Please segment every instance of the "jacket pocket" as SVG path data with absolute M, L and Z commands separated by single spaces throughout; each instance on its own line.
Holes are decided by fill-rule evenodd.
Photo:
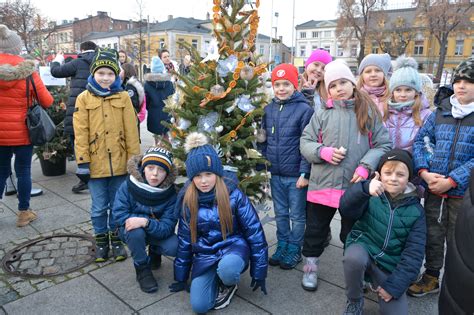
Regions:
M 110 102 L 111 106 L 115 108 L 121 108 L 123 109 L 125 107 L 125 103 L 120 99 L 111 99 Z
M 89 141 L 89 149 L 90 155 L 96 155 L 99 147 L 99 137 L 98 133 L 95 133 L 94 137 L 92 137 Z

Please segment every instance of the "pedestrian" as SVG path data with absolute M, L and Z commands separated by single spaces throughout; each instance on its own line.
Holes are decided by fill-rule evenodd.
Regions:
M 132 157 L 128 162 L 128 178 L 122 184 L 117 192 L 113 208 L 113 216 L 120 230 L 121 239 L 127 244 L 133 258 L 133 263 L 136 273 L 136 278 L 142 291 L 148 293 L 156 292 L 159 288 L 151 269 L 157 269 L 161 267 L 162 254 L 169 256 L 176 256 L 177 244 L 177 238 L 174 232 L 178 217 L 175 211 L 175 205 L 177 193 L 174 183 L 177 173 L 172 161 L 172 154 L 163 147 L 150 147 L 145 154 Z M 148 255 L 146 251 L 146 245 L 150 245 Z
M 307 100 L 301 92 L 297 91 L 298 81 L 298 73 L 296 68 L 289 64 L 280 64 L 272 70 L 272 81 L 275 97 L 264 109 L 264 115 L 262 121 L 262 129 L 265 130 L 266 138 L 264 142 L 259 145 L 264 156 L 270 162 L 269 171 L 271 175 L 270 184 L 276 223 L 278 244 L 275 252 L 269 260 L 269 264 L 273 266 L 279 265 L 282 269 L 293 269 L 301 260 L 301 249 L 304 237 L 307 186 L 310 173 L 310 165 L 300 153 L 300 138 L 304 129 L 309 122 L 314 112 Z
M 162 49 L 159 54 L 159 57 L 163 63 L 167 73 L 173 74 L 170 72 L 175 71 L 179 68 L 178 67 L 175 61 L 171 59 L 170 54 L 170 52 L 166 49 Z
M 71 139 L 71 144 L 74 145 L 74 139 L 73 116 L 77 96 L 86 90 L 87 80 L 90 74 L 90 65 L 95 54 L 96 44 L 91 41 L 85 41 L 80 44 L 80 53 L 77 58 L 65 63 L 64 62 L 64 54 L 59 51 L 51 64 L 51 76 L 58 78 L 71 78 L 70 89 L 68 100 L 66 107 L 66 115 L 63 123 L 64 125 L 64 134 L 69 135 Z M 88 189 L 88 183 L 81 180 L 71 188 L 74 193 L 80 193 L 80 192 Z
M 39 104 L 45 109 L 53 104 L 53 98 L 42 82 L 40 76 L 35 70 L 35 65 L 33 61 L 25 60 L 19 56 L 23 46 L 23 42 L 17 33 L 9 29 L 6 25 L 0 24 L 0 144 L 0 200 L 5 190 L 6 181 L 12 172 L 11 161 L 15 155 L 14 167 L 17 178 L 18 217 L 16 224 L 19 228 L 25 226 L 37 218 L 37 214 L 30 207 L 30 197 L 32 187 L 31 172 L 31 165 L 33 150 L 33 146 L 30 141 L 28 128 L 25 122 L 28 107 L 32 105 L 32 101 L 35 96 L 32 85 L 28 91 L 26 81 L 29 76 L 35 84 Z
M 303 254 L 306 258 L 302 283 L 304 289 L 312 291 L 317 289 L 319 257 L 323 252 L 331 221 L 339 205 L 340 198 L 351 185 L 367 178 L 375 170 L 382 155 L 392 147 L 386 128 L 383 126 L 380 114 L 368 95 L 357 88 L 355 79 L 349 68 L 345 63 L 336 60 L 326 65 L 324 79 L 328 93 L 328 100 L 314 116 L 304 130 L 300 142 L 300 150 L 306 160 L 312 164 L 307 197 L 309 203 L 306 216 L 306 228 L 304 237 Z M 343 244 L 353 224 L 351 220 L 342 217 L 340 239 Z
M 125 50 L 119 50 L 119 58 L 120 66 L 122 66 L 127 63 L 131 63 L 131 58 L 130 58 Z
M 179 66 L 179 71 L 180 75 L 184 76 L 190 73 L 192 62 L 191 57 L 188 53 L 187 55 L 185 55 L 180 65 Z
M 423 251 L 426 241 L 426 222 L 423 208 L 417 195 L 416 188 L 410 181 L 413 174 L 413 161 L 410 153 L 400 149 L 395 149 L 388 152 L 383 156 L 373 179 L 359 182 L 351 186 L 342 197 L 339 208 L 341 216 L 356 221 L 346 241 L 343 262 L 347 300 L 344 315 L 363 315 L 364 296 L 363 289 L 363 280 L 368 277 L 377 294 L 381 314 L 408 314 L 408 301 L 405 293 L 410 285 L 416 278 L 423 261 Z
M 357 87 L 361 90 L 367 92 L 371 99 L 375 103 L 381 114 L 383 116 L 387 102 L 390 98 L 390 94 L 388 76 L 391 69 L 391 62 L 390 55 L 386 54 L 368 54 L 361 62 L 358 69 L 359 77 L 357 84 Z
M 419 281 L 409 288 L 408 294 L 415 297 L 419 297 L 439 291 L 439 275 L 444 262 L 445 241 L 449 244 L 453 238 L 457 214 L 462 208 L 462 199 L 469 184 L 470 172 L 474 165 L 474 56 L 460 63 L 456 68 L 453 74 L 453 82 L 454 94 L 441 100 L 435 112 L 430 115 L 427 121 L 420 130 L 413 145 L 415 168 L 427 187 L 424 204 L 427 224 L 427 243 L 425 251 L 425 271 Z
M 254 291 L 259 288 L 266 294 L 265 280 L 267 275 L 268 248 L 263 229 L 256 212 L 249 200 L 237 186 L 237 178 L 234 173 L 225 172 L 215 149 L 208 143 L 205 135 L 194 132 L 187 136 L 185 146 L 187 152 L 186 169 L 188 180 L 178 196 L 177 207 L 181 213 L 178 228 L 178 250 L 174 263 L 174 275 L 176 282 L 169 287 L 172 292 L 177 292 L 188 288 L 187 281 L 191 270 L 190 300 L 193 311 L 197 313 L 205 313 L 212 309 L 220 309 L 226 307 L 237 289 L 241 273 L 250 266 L 251 285 Z
M 91 218 L 96 241 L 95 262 L 102 262 L 108 259 L 109 245 L 110 240 L 113 255 L 116 261 L 126 260 L 127 254 L 119 237 L 116 224 L 111 213 L 116 192 L 126 177 L 127 171 L 126 164 L 129 159 L 140 152 L 138 133 L 136 126 L 136 116 L 128 94 L 121 89 L 120 70 L 118 62 L 118 55 L 115 50 L 98 48 L 90 67 L 91 74 L 88 79 L 87 89 L 77 97 L 74 114 L 75 152 L 78 165 L 78 175 L 85 177 L 90 177 L 89 186 L 92 200 L 91 209 Z

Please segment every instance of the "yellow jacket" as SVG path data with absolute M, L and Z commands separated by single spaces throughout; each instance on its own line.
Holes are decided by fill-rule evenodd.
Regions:
M 86 90 L 78 96 L 75 105 L 75 111 L 73 115 L 73 123 L 75 138 L 75 149 L 77 164 L 90 163 L 90 174 L 91 178 L 100 178 L 127 174 L 127 160 L 132 156 L 140 153 L 139 139 L 137 125 L 137 118 L 129 96 L 127 92 L 121 92 L 105 97 L 99 97 Z

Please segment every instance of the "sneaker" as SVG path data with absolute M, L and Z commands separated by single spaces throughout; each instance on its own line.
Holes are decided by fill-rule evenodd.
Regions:
M 222 283 L 219 280 L 219 290 L 214 308 L 215 310 L 222 309 L 228 306 L 230 303 L 233 296 L 237 290 L 237 285 L 227 286 L 226 286 Z
M 318 278 L 318 269 L 319 259 L 315 257 L 307 257 L 306 260 L 305 264 L 303 268 L 304 274 L 303 273 L 302 285 L 303 289 L 307 290 L 308 291 L 313 291 L 317 290 Z
M 39 196 L 43 194 L 43 193 L 42 189 L 38 188 L 33 188 L 32 187 L 30 196 L 33 197 Z
M 145 264 L 147 265 L 142 265 L 136 266 L 135 264 L 136 277 L 137 281 L 139 284 L 141 290 L 146 293 L 152 293 L 157 291 L 158 289 L 158 284 L 152 272 L 149 264 Z
M 114 231 L 116 232 L 110 232 L 110 240 L 113 257 L 114 257 L 115 261 L 125 261 L 128 256 L 127 252 L 123 243 L 118 235 L 118 231 Z
M 99 263 L 100 262 L 104 262 L 108 259 L 109 249 L 109 234 L 107 233 L 100 233 L 102 234 L 97 234 L 95 237 L 96 244 L 95 251 L 95 262 Z
M 361 315 L 363 314 L 364 298 L 360 298 L 362 299 L 354 300 L 347 300 L 346 304 L 346 308 L 343 314 L 344 315 Z
M 16 225 L 18 227 L 23 227 L 27 225 L 33 221 L 37 219 L 37 215 L 33 210 L 29 209 L 27 210 L 19 211 L 19 212 Z
M 424 273 L 419 281 L 418 281 L 410 286 L 407 291 L 407 294 L 413 297 L 420 297 L 433 293 L 438 293 L 439 291 L 439 279 L 436 277 Z
M 285 254 L 288 243 L 281 241 L 279 241 L 277 245 L 277 248 L 275 252 L 271 257 L 269 260 L 269 264 L 272 266 L 275 266 L 280 265 L 280 262 L 282 258 Z
M 82 181 L 80 181 L 80 182 L 72 187 L 72 192 L 76 193 L 80 193 L 80 192 L 88 189 L 88 184 Z
M 289 270 L 295 268 L 298 263 L 301 262 L 302 258 L 301 253 L 301 247 L 297 245 L 292 244 L 288 244 L 287 250 L 284 254 L 284 255 L 280 261 L 280 268 L 282 269 Z

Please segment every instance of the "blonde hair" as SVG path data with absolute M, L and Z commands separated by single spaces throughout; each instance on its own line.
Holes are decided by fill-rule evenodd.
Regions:
M 420 93 L 418 91 L 415 97 L 415 101 L 412 107 L 412 116 L 416 126 L 422 127 L 423 123 L 421 116 L 422 102 Z M 384 104 L 384 115 L 383 120 L 384 122 L 388 120 L 390 115 L 390 113 L 388 109 L 388 104 Z M 392 95 L 392 100 L 393 98 L 393 93 Z
M 232 212 L 230 204 L 229 192 L 225 183 L 221 176 L 217 176 L 215 187 L 215 196 L 217 203 L 218 212 L 221 228 L 222 236 L 225 240 L 228 233 L 232 233 L 233 229 Z M 183 200 L 183 216 L 186 220 L 186 208 L 188 208 L 190 213 L 190 225 L 191 239 L 192 243 L 197 243 L 197 221 L 199 208 L 198 199 L 198 189 L 192 180 L 185 192 Z

